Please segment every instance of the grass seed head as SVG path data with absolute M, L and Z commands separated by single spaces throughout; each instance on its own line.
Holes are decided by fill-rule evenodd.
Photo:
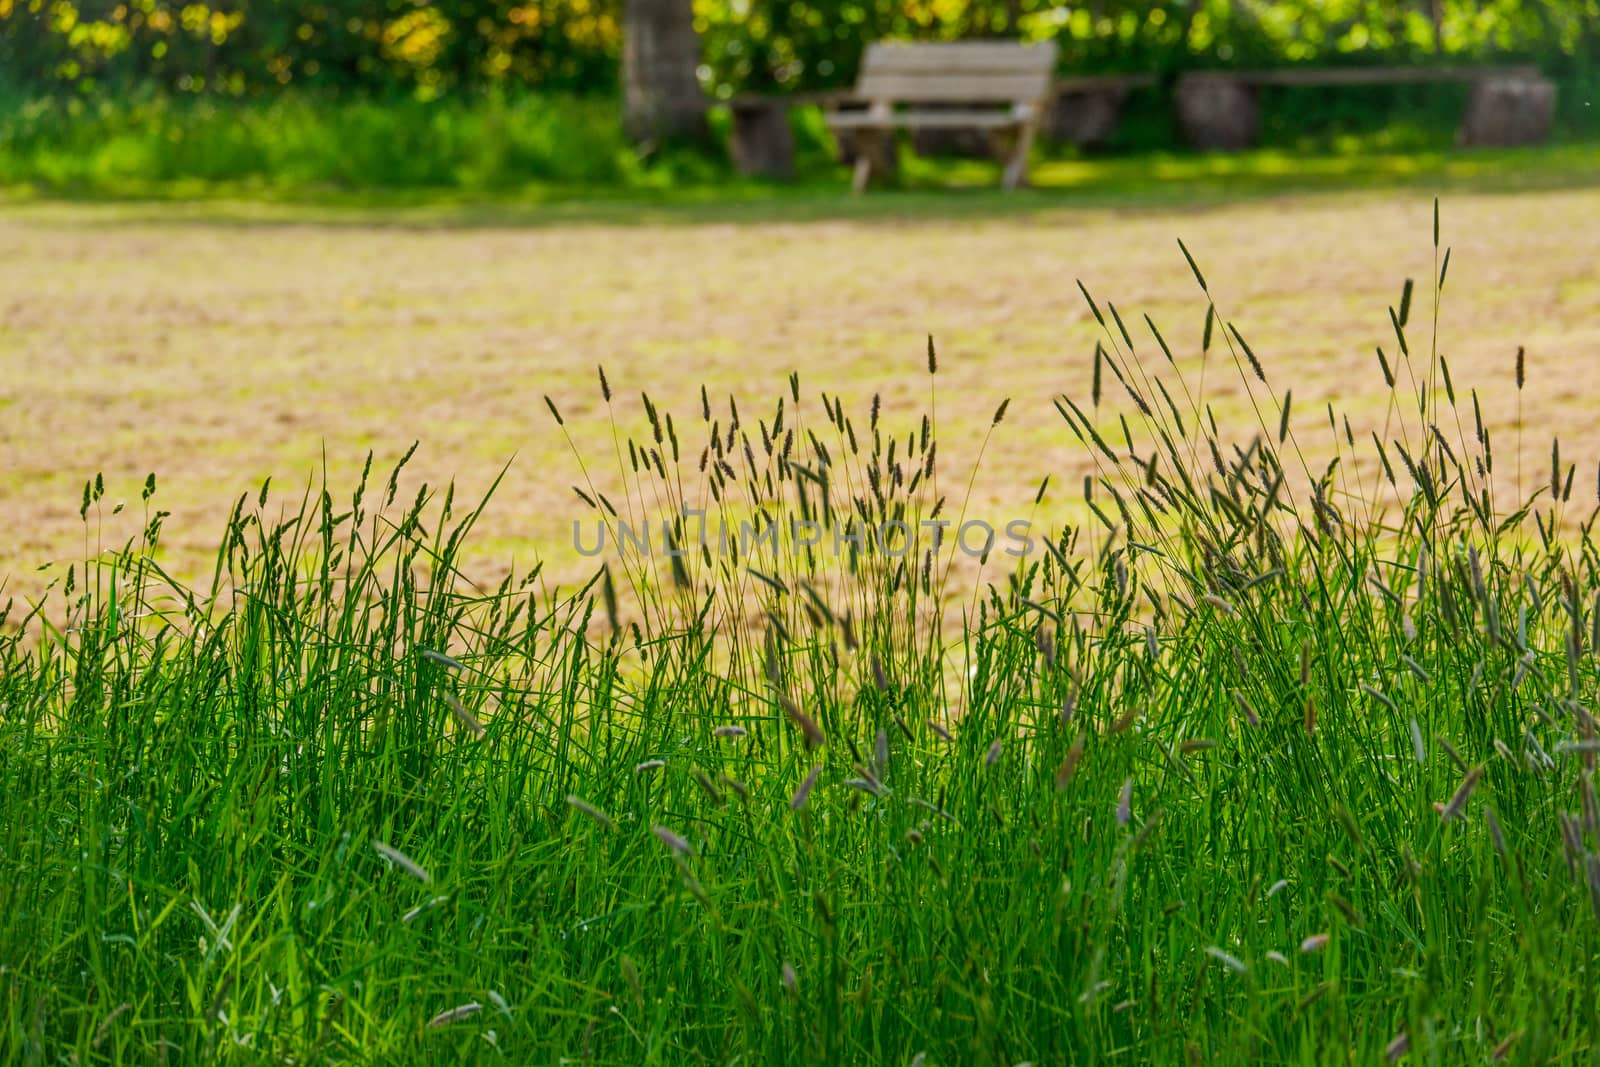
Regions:
M 1239 974 L 1245 974 L 1248 969 L 1246 964 L 1235 956 L 1216 946 L 1208 946 L 1205 950 L 1208 955 L 1215 959 L 1230 971 Z
M 398 849 L 386 843 L 374 840 L 372 844 L 373 849 L 403 871 L 426 885 L 431 882 L 431 876 L 427 870 Z
M 566 803 L 573 809 L 604 829 L 609 831 L 615 829 L 615 823 L 605 812 L 575 795 L 566 796 Z
M 467 709 L 455 695 L 447 692 L 443 694 L 444 699 L 459 723 L 476 739 L 482 739 L 485 735 L 486 731 L 481 721 Z
M 812 768 L 790 799 L 790 806 L 793 811 L 799 811 L 804 808 L 820 774 L 823 765 L 819 763 Z
M 653 834 L 674 853 L 686 856 L 692 853 L 692 847 L 686 839 L 665 826 L 655 825 L 652 829 Z
M 806 747 L 812 749 L 822 746 L 825 742 L 825 735 L 815 719 L 802 710 L 798 704 L 786 694 L 778 693 L 778 700 L 790 722 L 801 731 Z
M 434 1016 L 426 1025 L 430 1028 L 441 1028 L 466 1019 L 481 1011 L 481 1005 L 476 1002 L 470 1002 L 441 1012 Z
M 1441 819 L 1445 822 L 1453 821 L 1461 816 L 1483 772 L 1483 766 L 1479 765 L 1471 768 L 1448 802 L 1439 809 Z

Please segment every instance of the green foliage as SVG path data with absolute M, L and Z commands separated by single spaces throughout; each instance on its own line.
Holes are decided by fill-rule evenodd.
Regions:
M 699 552 L 692 526 L 674 525 L 683 559 L 631 547 L 575 594 L 541 593 L 536 574 L 484 590 L 458 571 L 480 509 L 364 477 L 355 494 L 240 498 L 207 590 L 178 587 L 156 565 L 163 513 L 149 510 L 143 542 L 103 552 L 0 638 L 0 1042 L 9 1062 L 314 1061 L 707 1062 L 1305 1062 L 1584 1062 L 1595 1056 L 1600 923 L 1600 807 L 1595 788 L 1599 554 L 1572 467 L 1554 449 L 1548 485 L 1523 495 L 1493 438 L 1422 324 L 1447 280 L 1443 248 L 1435 284 L 1397 286 L 1385 438 L 1362 444 L 1331 416 L 1294 419 L 1269 353 L 1255 354 L 1190 259 L 1206 314 L 1185 343 L 1084 294 L 1103 329 L 1094 395 L 1054 402 L 1098 474 L 1085 482 L 1087 520 L 1019 561 L 993 554 L 985 580 L 966 590 L 922 521 L 966 514 L 950 497 L 978 473 L 940 471 L 935 447 L 938 373 L 930 341 L 927 421 L 811 396 L 795 376 L 766 410 L 710 403 L 676 421 L 647 400 L 644 424 L 616 421 L 616 456 L 574 465 L 584 513 L 612 529 L 642 510 L 706 503 L 709 523 L 813 521 L 827 547 L 864 538 L 860 552 L 798 551 L 790 540 Z M 1204 372 L 1238 377 L 1257 417 L 1230 431 L 1211 417 Z M 918 532 L 909 553 L 879 552 L 866 532 L 896 518 Z M 98 477 L 83 488 L 86 522 L 108 505 Z M 1313 471 L 1301 447 L 1331 449 L 1340 462 Z M 968 606 L 955 634 L 943 623 L 950 603 Z M 611 412 L 604 375 L 592 412 Z
M 886 37 L 945 39 L 998 36 L 1056 39 L 1064 70 L 1180 70 L 1192 67 L 1528 59 L 1564 76 L 1589 70 L 1600 49 L 1600 0 L 1106 0 L 1069 4 L 1046 0 L 816 0 L 808 3 L 699 0 L 696 6 L 709 86 L 719 93 L 740 89 L 811 88 L 849 84 L 864 43 Z M 18 86 L 91 90 L 153 83 L 180 92 L 238 94 L 293 85 L 412 92 L 426 96 L 485 85 L 522 84 L 548 89 L 614 93 L 623 26 L 621 0 L 130 0 L 0 0 L 0 71 Z
M 287 93 L 256 101 L 146 94 L 142 99 L 64 98 L 0 101 L 0 183 L 36 182 L 54 188 L 85 188 L 109 191 L 184 180 L 293 188 L 327 186 L 374 189 L 418 187 L 486 190 L 518 187 L 532 182 L 618 185 L 642 182 L 641 162 L 623 139 L 613 104 L 605 99 L 491 93 L 424 102 L 405 97 L 383 100 Z

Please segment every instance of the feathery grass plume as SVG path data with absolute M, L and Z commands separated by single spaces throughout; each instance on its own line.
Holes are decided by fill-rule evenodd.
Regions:
M 1000 760 L 1002 753 L 1002 738 L 996 738 L 987 749 L 984 758 L 984 765 L 989 768 L 994 767 Z
M 1409 358 L 1409 350 L 1402 325 L 1397 314 L 1393 308 L 1389 308 L 1388 311 L 1396 338 L 1403 357 Z
M 470 712 L 454 694 L 446 692 L 442 694 L 444 699 L 459 723 L 476 739 L 482 739 L 485 735 L 486 731 L 484 726 L 478 718 Z
M 1224 614 L 1230 616 L 1235 616 L 1237 612 L 1233 605 L 1221 597 L 1211 593 L 1201 594 L 1201 600 Z
M 782 580 L 768 575 L 752 567 L 747 567 L 748 573 L 781 595 L 788 595 L 789 589 Z
M 793 811 L 799 811 L 805 806 L 811 792 L 814 787 L 824 764 L 815 764 L 790 799 L 790 806 Z
M 878 654 L 874 652 L 870 657 L 870 666 L 876 688 L 881 692 L 887 693 L 890 687 L 889 681 Z
M 1131 804 L 1133 783 L 1132 778 L 1128 776 L 1122 784 L 1116 809 L 1116 819 L 1119 826 L 1124 827 L 1128 826 L 1131 819 Z
M 404 913 L 401 919 L 402 924 L 408 924 L 425 913 L 448 901 L 448 895 L 438 895 Z
M 825 742 L 825 736 L 815 719 L 803 711 L 797 703 L 785 693 L 779 692 L 777 697 L 782 708 L 791 723 L 802 733 L 806 747 L 812 749 L 822 746 Z
M 652 759 L 637 763 L 634 769 L 636 775 L 665 768 L 665 761 L 660 759 Z
M 692 847 L 686 839 L 665 826 L 657 824 L 652 826 L 652 832 L 671 852 L 684 856 L 692 854 Z
M 1247 342 L 1234 324 L 1228 322 L 1227 327 L 1237 341 L 1244 352 L 1249 363 L 1256 376 L 1261 382 L 1265 383 L 1266 379 L 1262 365 Z
M 712 803 L 720 806 L 726 804 L 726 798 L 720 789 L 702 769 L 696 767 L 691 769 L 691 776 Z
M 954 738 L 945 728 L 932 718 L 926 719 L 926 724 L 931 731 L 941 740 L 947 743 L 953 742 Z
M 868 777 L 846 779 L 842 784 L 848 787 L 875 797 L 883 795 L 885 791 L 880 782 Z
M 427 1024 L 428 1028 L 435 1029 L 444 1027 L 471 1017 L 481 1011 L 481 1005 L 476 1002 L 469 1002 L 441 1012 L 431 1018 Z
M 1364 916 L 1356 909 L 1352 902 L 1339 893 L 1329 890 L 1326 894 L 1326 900 L 1338 910 L 1348 923 L 1359 928 L 1365 926 Z
M 1243 694 L 1236 690 L 1230 690 L 1231 693 L 1239 707 L 1244 714 L 1249 725 L 1253 727 L 1260 725 L 1260 718 L 1252 704 Z
M 717 727 L 712 731 L 713 735 L 719 738 L 732 739 L 738 739 L 747 736 L 748 732 L 745 728 L 735 725 L 725 725 Z
M 798 997 L 798 978 L 795 968 L 786 960 L 782 965 L 780 972 L 780 981 L 791 997 Z
M 991 425 L 996 426 L 1000 425 L 1004 418 L 1011 398 L 1004 398 L 996 410 Z
M 604 606 L 613 636 L 619 634 L 620 630 L 616 590 L 609 562 L 602 565 L 602 593 Z
M 459 661 L 447 655 L 425 648 L 418 648 L 419 654 L 424 658 L 459 673 L 465 671 L 465 666 Z
M 1517 1042 L 1522 1038 L 1524 1030 L 1517 1030 L 1498 1043 L 1491 1051 L 1490 1062 L 1495 1063 L 1504 1062 Z
M 109 1013 L 97 1027 L 91 1043 L 91 1048 L 95 1050 L 99 1049 L 109 1035 L 116 1020 L 131 1009 L 131 1003 L 124 1001 Z
M 1206 947 L 1205 952 L 1229 970 L 1238 974 L 1245 974 L 1248 969 L 1244 962 L 1221 948 L 1213 945 Z
M 552 399 L 546 393 L 544 400 L 550 412 L 557 422 L 558 426 L 564 426 L 564 420 Z
M 1412 279 L 1408 277 L 1404 282 L 1398 317 L 1398 323 L 1402 328 L 1408 324 L 1412 300 L 1414 284 Z
M 424 884 L 431 884 L 431 877 L 428 871 L 398 849 L 386 843 L 374 839 L 371 844 L 374 850 L 401 870 Z
M 1486 805 L 1484 809 L 1485 822 L 1489 829 L 1493 846 L 1503 860 L 1509 858 L 1507 846 L 1502 828 L 1492 806 Z
M 1077 285 L 1086 302 L 1089 306 L 1096 321 L 1103 329 L 1106 325 L 1104 318 L 1097 304 L 1089 293 L 1081 279 L 1075 279 Z
M 1054 784 L 1057 791 L 1064 790 L 1076 774 L 1084 751 L 1084 738 L 1081 734 L 1075 737 L 1054 777 Z
M 1143 714 L 1143 706 L 1135 704 L 1128 709 L 1125 713 L 1109 724 L 1106 731 L 1108 735 L 1114 736 L 1123 733 L 1134 725 Z
M 609 404 L 612 398 L 612 394 L 606 374 L 602 365 L 597 364 L 597 368 L 598 376 L 604 402 Z
M 1426 749 L 1423 734 L 1419 724 L 1414 716 L 1409 719 L 1409 725 L 1414 754 L 1416 761 L 1419 765 L 1426 763 Z
M 1381 370 L 1387 386 L 1391 389 L 1395 388 L 1396 381 L 1394 373 L 1381 346 L 1376 346 L 1375 350 L 1379 361 Z
M 1519 391 L 1524 388 L 1526 379 L 1525 372 L 1525 347 L 1519 345 L 1516 353 L 1515 362 L 1515 379 L 1516 387 Z
M 1326 933 L 1317 933 L 1306 937 L 1301 943 L 1300 948 L 1301 953 L 1309 954 L 1318 952 L 1330 942 L 1330 935 Z
M 1441 819 L 1445 822 L 1453 821 L 1461 816 L 1470 797 L 1483 773 L 1484 767 L 1480 764 L 1470 769 L 1446 805 L 1437 805 Z
M 854 651 L 858 649 L 859 645 L 853 624 L 851 612 L 847 612 L 839 620 L 842 640 L 847 651 Z
M 1563 854 L 1570 871 L 1575 873 L 1585 851 L 1581 828 L 1578 819 L 1565 812 L 1557 812 L 1558 828 L 1563 847 Z
M 929 375 L 936 375 L 938 366 L 934 339 L 930 333 L 927 337 L 927 371 Z
M 1177 242 L 1201 290 L 1209 295 L 1208 287 L 1194 258 L 1180 237 Z
M 574 810 L 583 815 L 607 831 L 615 830 L 615 823 L 604 811 L 573 794 L 568 794 L 565 802 Z
M 1600 921 L 1600 853 L 1584 857 L 1584 876 L 1589 884 L 1589 905 L 1594 909 L 1595 917 Z
M 1080 683 L 1075 671 L 1073 672 L 1071 685 L 1062 701 L 1059 716 L 1061 724 L 1064 728 L 1069 726 L 1075 715 L 1080 692 Z
M 1582 805 L 1582 825 L 1589 835 L 1600 838 L 1600 798 L 1597 798 L 1592 772 L 1585 768 L 1579 774 L 1579 792 Z M 1586 759 L 1592 759 L 1591 753 Z
M 1410 1038 L 1406 1031 L 1402 1029 L 1387 1045 L 1385 1051 L 1385 1058 L 1387 1062 L 1392 1063 L 1398 1062 L 1410 1049 Z

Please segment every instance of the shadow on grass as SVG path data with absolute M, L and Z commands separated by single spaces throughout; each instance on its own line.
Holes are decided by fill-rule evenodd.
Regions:
M 850 196 L 844 170 L 790 184 L 741 180 L 721 184 L 655 189 L 542 184 L 488 194 L 451 188 L 376 189 L 183 182 L 78 189 L 14 186 L 0 190 L 0 218 L 24 216 L 63 225 L 161 224 L 371 226 L 422 228 L 492 228 L 595 224 L 603 225 L 744 224 L 838 221 L 887 224 L 950 219 L 999 219 L 1065 211 L 1190 212 L 1279 196 L 1388 191 L 1515 193 L 1600 187 L 1600 145 L 1577 143 L 1528 149 L 1299 153 L 1265 149 L 1231 155 L 1165 153 L 1097 159 L 1045 159 L 1032 168 L 1032 188 L 1010 193 L 995 188 L 997 169 L 989 162 L 906 158 L 899 186 Z

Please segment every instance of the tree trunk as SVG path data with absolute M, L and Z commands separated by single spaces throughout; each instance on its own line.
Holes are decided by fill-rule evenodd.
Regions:
M 699 41 L 693 25 L 692 0 L 625 0 L 622 76 L 625 132 L 638 144 L 675 140 L 706 140 L 708 133 L 706 118 L 707 103 L 696 74 L 700 59 Z

